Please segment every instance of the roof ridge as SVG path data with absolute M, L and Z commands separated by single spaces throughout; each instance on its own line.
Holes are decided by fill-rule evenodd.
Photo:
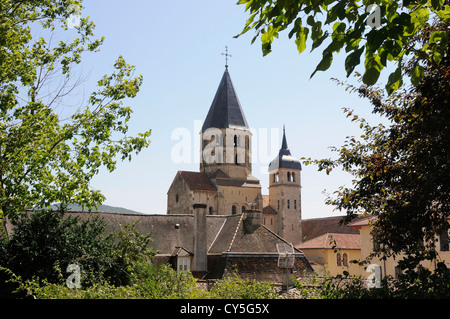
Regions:
M 231 251 L 231 249 L 236 237 L 241 224 L 244 216 L 244 214 L 241 214 L 241 215 L 236 228 L 233 235 L 232 239 L 229 246 L 227 250 L 227 252 Z
M 292 244 L 292 245 L 294 248 L 294 250 L 297 250 L 301 252 L 301 250 L 296 248 L 294 244 L 287 241 L 282 237 L 277 234 L 264 225 L 260 224 L 262 225 L 259 226 L 264 228 L 272 234 L 284 242 L 288 244 Z
M 209 247 L 207 251 L 209 252 L 211 248 L 212 248 L 221 232 L 223 228 L 227 221 L 227 218 L 224 218 L 224 221 L 221 226 L 214 239 Z

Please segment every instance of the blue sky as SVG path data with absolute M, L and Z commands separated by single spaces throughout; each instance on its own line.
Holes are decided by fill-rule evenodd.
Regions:
M 192 147 L 199 137 L 196 125 L 204 120 L 224 71 L 225 60 L 221 54 L 227 45 L 232 56 L 229 61 L 229 71 L 249 125 L 258 133 L 276 129 L 281 135 L 283 123 L 286 127 L 287 141 L 292 154 L 298 158 L 304 157 L 321 158 L 333 156 L 328 147 L 342 145 L 347 135 L 361 135 L 358 127 L 345 118 L 341 107 L 354 108 L 356 113 L 376 123 L 378 119 L 370 114 L 371 108 L 368 102 L 336 85 L 330 78 L 345 80 L 344 56 L 336 56 L 328 72 L 319 72 L 310 80 L 310 75 L 321 58 L 320 49 L 309 54 L 309 48 L 299 56 L 294 42 L 283 33 L 274 44 L 272 53 L 263 58 L 258 40 L 251 46 L 252 32 L 237 39 L 232 37 L 241 32 L 248 15 L 235 1 L 220 1 L 203 0 L 187 1 L 97 0 L 84 2 L 83 16 L 90 16 L 96 25 L 95 36 L 105 36 L 105 41 L 99 53 L 89 55 L 83 60 L 82 69 L 89 77 L 83 88 L 85 94 L 94 91 L 96 82 L 102 75 L 111 73 L 113 63 L 119 55 L 123 55 L 127 62 L 136 66 L 136 74 L 143 74 L 144 81 L 136 99 L 127 101 L 135 112 L 130 124 L 130 134 L 152 129 L 151 145 L 129 162 L 121 162 L 114 173 L 101 172 L 92 183 L 92 187 L 101 190 L 107 198 L 104 204 L 128 208 L 145 213 L 166 214 L 167 191 L 178 169 L 199 171 L 198 163 L 175 163 L 170 153 L 178 142 L 170 137 L 179 128 L 191 133 Z M 334 172 L 328 176 L 313 166 L 304 166 L 302 173 L 302 218 L 310 218 L 343 215 L 325 204 L 324 190 L 330 194 L 342 184 L 350 185 L 351 178 L 344 173 Z M 258 156 L 260 150 L 254 147 L 253 152 L 257 157 L 253 166 L 253 174 L 261 180 L 263 194 L 268 194 L 267 156 Z M 276 154 L 281 144 L 281 136 L 271 153 Z M 349 83 L 356 83 L 355 78 L 348 78 Z

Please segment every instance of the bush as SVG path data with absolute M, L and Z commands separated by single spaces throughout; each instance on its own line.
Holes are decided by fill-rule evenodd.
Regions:
M 23 281 L 20 277 L 12 275 L 14 282 L 18 284 L 28 297 L 39 299 L 180 299 L 197 298 L 202 296 L 202 293 L 196 289 L 196 281 L 190 273 L 178 273 L 167 265 L 143 264 L 133 266 L 135 271 L 131 285 L 117 286 L 105 281 L 101 282 L 97 282 L 88 287 L 77 289 L 70 289 L 62 279 L 59 283 L 50 283 L 45 281 L 34 279 Z
M 429 298 L 450 298 L 450 272 L 444 263 L 438 263 L 435 271 L 431 271 L 420 267 L 415 271 L 409 271 L 395 279 L 389 276 L 382 279 L 379 288 L 367 288 L 364 277 L 358 276 L 350 276 L 348 273 L 334 277 L 327 276 L 320 279 L 314 277 L 310 277 L 307 282 L 303 281 L 294 280 L 296 288 L 299 290 L 304 298 L 331 299 L 393 299 L 418 298 L 422 299 Z
M 114 286 L 127 285 L 131 282 L 134 264 L 138 262 L 148 261 L 154 253 L 147 247 L 150 242 L 150 234 L 142 235 L 135 230 L 133 225 L 126 225 L 114 234 L 104 235 L 106 223 L 97 216 L 81 222 L 78 217 L 66 216 L 62 212 L 47 210 L 41 210 L 28 215 L 23 215 L 14 223 L 15 229 L 11 236 L 0 239 L 0 266 L 12 272 L 0 272 L 0 280 L 6 284 L 0 286 L 0 295 L 4 297 L 13 296 L 11 292 L 17 289 L 17 283 L 8 282 L 12 273 L 24 281 L 36 278 L 50 284 L 59 284 L 62 271 L 66 270 L 68 265 L 73 264 L 80 266 L 82 278 L 81 283 L 84 289 L 98 283 L 107 282 Z
M 249 279 L 242 279 L 235 273 L 230 276 L 217 282 L 210 291 L 210 298 L 219 299 L 270 299 L 277 298 L 278 294 L 273 284 L 266 281 L 260 281 Z
M 139 295 L 144 298 L 155 299 L 186 299 L 201 298 L 203 295 L 201 291 L 197 289 L 197 281 L 190 272 L 178 272 L 166 264 L 158 265 L 143 263 L 137 269 L 136 277 L 133 283 Z
M 57 283 L 59 274 L 54 267 L 66 269 L 69 264 L 79 264 L 86 275 L 84 283 L 90 286 L 92 278 L 101 280 L 104 274 L 114 266 L 113 253 L 115 245 L 113 236 L 104 236 L 105 223 L 97 217 L 82 222 L 72 216 L 64 217 L 64 212 L 41 210 L 28 215 L 24 214 L 14 223 L 15 230 L 10 236 L 0 240 L 0 266 L 7 268 L 25 280 L 37 277 L 52 283 Z

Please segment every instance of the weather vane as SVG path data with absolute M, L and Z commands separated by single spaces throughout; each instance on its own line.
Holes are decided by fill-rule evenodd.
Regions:
M 228 58 L 231 57 L 232 57 L 231 54 L 228 53 L 228 48 L 229 47 L 225 46 L 225 53 L 220 53 L 225 56 L 225 59 L 226 63 L 225 67 L 228 68 Z

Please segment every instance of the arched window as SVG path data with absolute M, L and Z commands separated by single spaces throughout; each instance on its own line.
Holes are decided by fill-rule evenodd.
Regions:
M 245 206 L 242 206 L 241 210 L 242 208 L 242 213 L 245 213 L 246 211 L 246 210 Z
M 337 266 L 340 266 L 338 267 L 342 266 L 341 258 L 341 254 L 339 253 L 337 253 L 336 256 L 336 262 Z
M 213 207 L 211 205 L 209 208 L 209 215 L 212 215 L 213 211 Z
M 238 136 L 236 135 L 234 135 L 234 145 L 235 147 L 238 146 Z
M 289 183 L 291 180 L 291 173 L 289 172 L 287 172 L 287 179 Z
M 234 204 L 232 207 L 232 215 L 235 215 L 237 210 L 236 206 Z
M 295 174 L 293 171 L 291 174 L 292 182 L 295 182 Z
M 180 202 L 179 201 L 179 196 L 180 195 L 176 194 L 175 199 L 176 203 Z
M 348 267 L 348 258 L 347 253 L 343 253 L 342 260 L 343 265 L 344 267 Z

